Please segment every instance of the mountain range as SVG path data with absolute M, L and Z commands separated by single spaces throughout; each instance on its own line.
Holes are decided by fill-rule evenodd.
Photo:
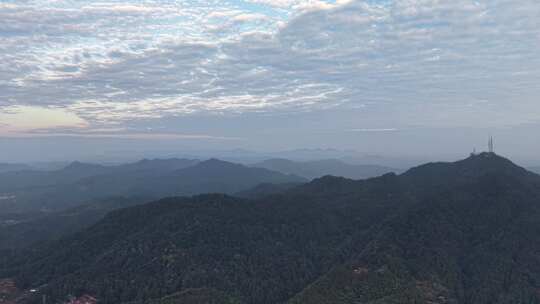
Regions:
M 166 160 L 144 160 L 134 163 L 116 166 L 106 166 L 76 162 L 72 163 L 61 170 L 49 171 L 17 171 L 0 174 L 0 213 L 15 213 L 40 211 L 49 212 L 61 211 L 102 199 L 114 196 L 159 198 L 169 196 L 218 192 L 230 194 L 251 188 L 261 183 L 274 183 L 305 182 L 304 178 L 275 172 L 260 168 L 253 168 L 214 159 L 203 161 L 188 159 L 168 159 Z
M 400 170 L 382 166 L 374 165 L 359 165 L 349 164 L 336 159 L 332 159 L 309 161 L 293 161 L 286 159 L 270 159 L 255 164 L 252 166 L 263 168 L 288 174 L 292 174 L 310 179 L 321 177 L 327 175 L 339 176 L 354 179 L 362 179 L 379 176 L 391 172 L 399 172 Z
M 0 163 L 0 173 L 11 172 L 15 171 L 30 170 L 31 168 L 30 166 L 23 164 L 18 164 L 4 163 Z
M 208 194 L 191 197 L 167 198 L 150 203 L 113 211 L 95 225 L 59 240 L 20 251 L 5 251 L 0 254 L 0 279 L 12 291 L 3 297 L 15 303 L 38 303 L 44 296 L 52 301 L 64 301 L 68 296 L 94 298 L 101 303 L 295 303 L 370 303 L 448 303 L 465 304 L 540 303 L 540 243 L 537 236 L 540 232 L 540 177 L 493 153 L 482 153 L 454 163 L 432 163 L 416 167 L 400 175 L 392 173 L 365 180 L 327 176 L 254 199 L 246 199 L 220 194 Z
M 529 170 L 538 174 L 540 174 L 540 167 L 530 167 Z

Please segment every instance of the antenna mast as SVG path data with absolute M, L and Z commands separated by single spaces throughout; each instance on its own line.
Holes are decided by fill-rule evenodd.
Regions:
M 490 153 L 493 153 L 494 151 L 494 147 L 493 138 L 491 135 L 488 142 L 488 148 Z

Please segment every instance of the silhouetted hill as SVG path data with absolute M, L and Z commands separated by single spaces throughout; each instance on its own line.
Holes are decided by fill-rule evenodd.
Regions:
M 494 154 L 480 154 L 455 163 L 434 163 L 414 168 L 401 175 L 389 174 L 380 177 L 357 181 L 327 176 L 278 194 L 255 200 L 245 200 L 222 195 L 202 195 L 189 198 L 169 198 L 145 205 L 114 211 L 97 224 L 77 234 L 21 254 L 5 252 L 0 260 L 0 277 L 13 278 L 20 289 L 38 288 L 37 296 L 44 292 L 52 299 L 63 299 L 68 294 L 96 296 L 102 303 L 150 303 L 171 298 L 193 293 L 189 303 L 210 303 L 225 299 L 232 303 L 337 303 L 479 303 L 540 303 L 540 243 L 537 236 L 540 232 L 540 176 L 533 174 Z M 225 166 L 236 172 L 229 164 L 211 161 L 202 167 Z
M 31 168 L 30 166 L 23 164 L 16 164 L 4 163 L 0 163 L 0 173 L 10 172 L 17 171 L 30 170 Z
M 32 170 L 28 170 L 9 172 L 0 175 L 0 179 L 1 183 L 0 188 L 1 191 L 10 191 L 32 187 L 37 188 L 51 186 L 68 183 L 87 177 L 105 173 L 112 169 L 111 167 L 102 166 L 102 165 L 82 163 L 77 161 L 71 163 L 62 169 L 50 171 Z
M 193 166 L 199 163 L 201 161 L 194 159 L 182 159 L 173 158 L 169 159 L 144 159 L 140 161 L 134 163 L 122 165 L 118 166 L 119 171 L 139 171 L 143 170 L 154 171 L 159 171 L 164 172 L 177 170 Z
M 247 190 L 236 193 L 235 196 L 245 198 L 261 198 L 265 196 L 285 193 L 285 192 L 303 184 L 301 183 L 282 183 L 276 184 L 268 183 L 264 183 L 256 186 Z
M 464 183 L 478 178 L 487 174 L 492 174 L 507 175 L 517 177 L 524 179 L 537 177 L 532 173 L 523 168 L 516 165 L 509 160 L 493 153 L 485 153 L 472 156 L 466 159 L 452 163 L 431 163 L 413 168 L 404 173 L 403 177 L 416 184 L 424 186 L 434 186 L 444 184 Z
M 205 193 L 220 193 L 233 194 L 237 192 L 251 188 L 262 183 L 276 183 L 305 182 L 303 178 L 297 177 L 259 168 L 252 168 L 242 165 L 223 161 L 215 159 L 212 159 L 195 164 L 196 165 L 167 173 L 151 180 L 139 180 L 132 188 L 127 190 L 125 194 L 152 195 L 155 197 L 159 197 L 180 195 L 184 196 Z
M 540 167 L 533 167 L 529 168 L 529 170 L 535 173 L 540 174 Z
M 293 174 L 310 179 L 321 177 L 327 175 L 340 176 L 353 179 L 362 179 L 379 176 L 391 172 L 397 172 L 398 170 L 386 167 L 374 165 L 356 165 L 348 164 L 338 160 L 334 159 L 301 162 L 284 159 L 269 159 L 254 165 L 254 166 L 289 174 Z
M 177 159 L 167 160 L 144 160 L 136 163 L 117 166 L 106 166 L 87 164 L 76 162 L 69 165 L 61 170 L 45 172 L 41 171 L 23 171 L 0 174 L 0 206 L 3 212 L 15 212 L 43 210 L 50 211 L 57 211 L 88 203 L 112 196 L 144 196 L 156 199 L 167 196 L 178 195 L 191 195 L 208 192 L 235 193 L 255 186 L 261 183 L 274 183 L 303 182 L 303 178 L 288 175 L 259 168 L 251 168 L 231 163 L 215 160 L 200 162 L 196 160 Z

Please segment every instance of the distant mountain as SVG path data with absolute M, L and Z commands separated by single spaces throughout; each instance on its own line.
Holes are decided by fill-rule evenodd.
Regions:
M 333 159 L 300 162 L 283 159 L 270 159 L 256 164 L 254 166 L 289 174 L 293 174 L 310 179 L 321 177 L 327 175 L 340 176 L 353 179 L 361 179 L 378 176 L 391 172 L 396 172 L 400 170 L 374 165 L 354 165 L 345 163 L 339 160 Z
M 277 184 L 286 183 L 298 183 L 307 182 L 304 178 L 290 174 L 285 174 L 262 168 L 255 168 L 233 163 L 222 161 L 215 159 L 210 159 L 194 166 L 173 172 L 165 182 L 160 184 L 157 189 L 170 187 L 174 183 L 180 185 L 176 193 L 189 194 L 212 193 L 222 193 L 231 194 L 248 189 L 263 183 L 273 183 Z
M 210 192 L 227 193 L 231 194 L 251 188 L 261 183 L 274 183 L 305 182 L 303 178 L 271 171 L 266 169 L 254 168 L 213 159 L 201 163 L 197 160 L 179 159 L 167 160 L 144 160 L 136 163 L 117 166 L 105 166 L 75 162 L 60 170 L 54 171 L 25 171 L 0 174 L 0 206 L 3 212 L 23 212 L 44 210 L 53 212 L 67 209 L 113 196 L 134 197 L 132 196 L 150 197 L 156 199 L 167 196 L 180 195 L 191 195 Z
M 30 166 L 23 164 L 16 164 L 4 163 L 0 163 L 0 173 L 10 172 L 17 171 L 30 170 L 31 168 Z
M 113 211 L 97 224 L 81 232 L 52 243 L 23 252 L 3 252 L 0 256 L 0 278 L 19 289 L 6 297 L 21 297 L 19 303 L 35 303 L 44 293 L 52 300 L 63 300 L 67 295 L 96 297 L 102 303 L 287 303 L 291 304 L 344 303 L 454 303 L 458 304 L 519 303 L 540 303 L 540 220 L 540 177 L 492 153 L 483 153 L 455 163 L 432 163 L 412 169 L 402 175 L 386 174 L 380 177 L 356 181 L 344 178 L 327 176 L 277 194 L 254 200 L 246 200 L 218 194 L 165 199 L 149 204 Z M 211 161 L 203 164 L 199 172 L 223 166 L 234 172 L 247 169 Z M 24 295 L 24 290 L 37 289 L 35 293 Z
M 540 174 L 540 167 L 533 167 L 529 168 L 529 170 L 538 174 Z
M 34 188 L 42 188 L 50 186 L 56 186 L 62 184 L 71 183 L 77 180 L 87 177 L 105 173 L 112 169 L 101 165 L 87 164 L 79 162 L 74 162 L 59 170 L 49 171 L 29 170 L 0 173 L 0 192 L 8 193 L 23 189 Z
M 48 211 L 56 211 L 69 208 L 87 203 L 93 200 L 98 200 L 106 197 L 118 195 L 126 184 L 130 184 L 134 179 L 149 178 L 175 170 L 184 166 L 192 165 L 197 162 L 190 160 L 175 159 L 169 160 L 142 161 L 138 163 L 115 166 L 107 166 L 77 162 L 70 163 L 62 169 L 49 171 L 30 170 L 4 173 L 0 174 L 0 213 Z M 106 188 L 111 189 L 118 185 L 118 191 L 98 192 L 91 193 L 84 191 L 92 181 L 99 181 L 103 184 L 112 181 Z M 164 162 L 168 162 L 168 166 L 163 166 Z
M 171 159 L 144 159 L 138 162 L 121 165 L 117 167 L 118 170 L 127 172 L 140 171 L 144 170 L 165 172 L 178 170 L 196 165 L 201 161 L 194 159 L 179 159 L 173 158 Z

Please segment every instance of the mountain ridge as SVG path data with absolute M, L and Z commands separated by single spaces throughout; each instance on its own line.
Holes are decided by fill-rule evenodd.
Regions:
M 253 164 L 252 166 L 264 168 L 284 173 L 298 175 L 310 179 L 318 178 L 327 175 L 341 176 L 352 179 L 362 179 L 379 176 L 391 172 L 398 172 L 398 169 L 375 165 L 365 165 L 349 164 L 337 159 L 327 159 L 307 161 L 295 161 L 284 159 L 274 158 Z
M 496 155 L 478 155 L 458 162 L 429 164 L 412 169 L 401 175 L 390 174 L 359 181 L 327 176 L 277 194 L 253 200 L 246 200 L 218 194 L 209 194 L 180 198 L 169 198 L 152 203 L 115 211 L 89 229 L 32 251 L 26 255 L 18 255 L 0 265 L 0 277 L 12 277 L 22 289 L 49 284 L 38 292 L 60 300 L 67 294 L 88 293 L 106 303 L 145 303 L 189 290 L 209 291 L 206 295 L 211 297 L 217 291 L 218 297 L 230 297 L 236 303 L 346 304 L 353 303 L 479 303 L 540 303 L 540 270 L 540 246 L 535 237 L 540 231 L 540 223 L 534 219 L 540 215 L 540 177 Z
M 259 168 L 253 168 L 214 159 L 202 162 L 198 160 L 186 159 L 168 159 L 164 160 L 144 160 L 134 163 L 115 166 L 104 166 L 74 162 L 62 169 L 54 171 L 25 171 L 0 174 L 0 196 L 7 198 L 0 201 L 1 212 L 9 213 L 36 211 L 56 212 L 104 198 L 114 196 L 146 196 L 156 199 L 166 196 L 183 195 L 191 195 L 208 192 L 222 192 L 231 194 L 248 189 L 262 183 L 272 183 L 305 182 L 303 178 Z

